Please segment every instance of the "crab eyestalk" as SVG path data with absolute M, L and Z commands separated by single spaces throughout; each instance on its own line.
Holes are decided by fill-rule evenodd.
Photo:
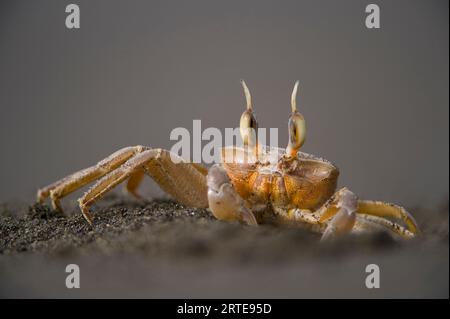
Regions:
M 297 105 L 296 100 L 299 82 L 297 80 L 292 93 L 291 100 L 291 104 L 292 112 L 289 118 L 288 126 L 289 134 L 289 140 L 288 145 L 286 149 L 286 153 L 288 157 L 295 157 L 301 147 L 304 143 L 306 134 L 306 127 L 305 120 L 302 114 L 297 111 Z
M 241 116 L 240 121 L 240 132 L 244 147 L 249 149 L 257 157 L 258 155 L 258 135 L 257 137 L 258 126 L 256 118 L 253 112 L 251 97 L 250 92 L 244 80 L 240 80 L 244 90 L 246 101 L 246 109 Z

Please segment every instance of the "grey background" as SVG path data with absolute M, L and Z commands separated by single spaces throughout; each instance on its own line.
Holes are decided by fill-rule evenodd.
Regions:
M 13 1 L 0 3 L 0 143 L 1 149 L 0 200 L 32 199 L 36 189 L 74 171 L 90 165 L 121 147 L 140 144 L 167 148 L 171 146 L 170 131 L 176 127 L 192 128 L 192 119 L 202 119 L 203 128 L 211 126 L 221 128 L 237 126 L 244 104 L 239 78 L 245 78 L 251 90 L 261 127 L 279 127 L 280 143 L 287 141 L 287 124 L 290 94 L 294 80 L 300 79 L 300 108 L 307 121 L 308 137 L 303 150 L 330 159 L 341 168 L 340 184 L 348 186 L 363 198 L 388 200 L 408 206 L 448 203 L 449 147 L 448 1 L 197 1 L 73 1 L 81 7 L 81 30 L 65 29 L 65 7 L 70 1 Z M 381 30 L 367 30 L 364 24 L 366 4 L 376 2 L 381 7 Z M 148 195 L 159 196 L 160 192 L 148 189 Z

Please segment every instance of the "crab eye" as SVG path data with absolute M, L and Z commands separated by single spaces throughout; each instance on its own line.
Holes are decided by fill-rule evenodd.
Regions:
M 298 112 L 291 114 L 288 124 L 289 131 L 289 135 L 288 152 L 291 156 L 295 156 L 298 151 L 304 143 L 305 139 L 306 131 L 306 127 L 304 117 Z
M 289 134 L 289 140 L 288 145 L 286 151 L 287 155 L 292 157 L 296 155 L 298 151 L 304 143 L 306 134 L 306 125 L 304 117 L 297 110 L 296 99 L 299 81 L 298 80 L 295 84 L 292 94 L 291 101 L 292 112 L 289 118 L 288 126 Z
M 257 134 L 258 126 L 257 121 L 253 112 L 251 100 L 251 96 L 248 88 L 243 80 L 241 80 L 242 85 L 244 89 L 246 100 L 247 109 L 243 113 L 240 119 L 240 132 L 241 136 L 244 146 L 256 146 L 257 142 Z
M 258 128 L 256 119 L 254 115 L 251 111 L 247 110 L 242 114 L 240 121 L 240 132 L 242 140 L 245 146 L 255 146 L 256 144 L 257 133 L 256 133 Z

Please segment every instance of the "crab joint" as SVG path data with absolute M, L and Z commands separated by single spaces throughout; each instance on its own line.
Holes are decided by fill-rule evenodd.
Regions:
M 257 134 L 258 128 L 258 124 L 255 116 L 253 112 L 252 102 L 250 92 L 244 80 L 240 80 L 243 87 L 246 100 L 246 109 L 241 116 L 240 121 L 240 132 L 243 143 L 246 148 L 248 147 L 257 157 L 258 151 L 258 138 Z
M 292 112 L 289 118 L 288 126 L 289 134 L 289 140 L 286 152 L 289 157 L 295 157 L 300 148 L 304 144 L 306 132 L 306 127 L 305 120 L 302 114 L 297 111 L 297 105 L 296 100 L 299 82 L 297 80 L 292 93 L 291 100 L 291 104 Z

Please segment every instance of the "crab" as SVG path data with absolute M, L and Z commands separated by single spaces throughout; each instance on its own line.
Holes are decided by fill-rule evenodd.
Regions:
M 161 188 L 178 202 L 186 206 L 198 208 L 208 208 L 217 219 L 227 221 L 237 221 L 250 225 L 257 225 L 262 223 L 291 224 L 303 226 L 321 234 L 321 239 L 326 240 L 349 233 L 358 233 L 384 229 L 396 237 L 410 239 L 419 234 L 419 229 L 413 217 L 402 207 L 381 201 L 361 200 L 351 191 L 344 187 L 336 191 L 339 172 L 338 168 L 328 160 L 299 151 L 305 140 L 306 130 L 305 119 L 297 109 L 297 94 L 299 81 L 295 83 L 291 98 L 291 112 L 288 123 L 289 139 L 286 149 L 265 146 L 259 144 L 257 130 L 258 125 L 254 114 L 250 92 L 245 82 L 241 80 L 247 106 L 240 119 L 240 131 L 243 146 L 227 146 L 221 149 L 221 163 L 207 168 L 203 165 L 186 161 L 177 155 L 165 149 L 136 146 L 122 148 L 93 166 L 74 173 L 52 184 L 37 190 L 37 201 L 41 203 L 50 197 L 53 208 L 62 212 L 60 201 L 63 197 L 92 182 L 97 181 L 78 201 L 82 213 L 87 222 L 92 225 L 93 218 L 90 212 L 90 207 L 118 184 L 127 181 L 125 189 L 136 198 L 142 199 L 137 190 L 145 175 L 149 175 Z

